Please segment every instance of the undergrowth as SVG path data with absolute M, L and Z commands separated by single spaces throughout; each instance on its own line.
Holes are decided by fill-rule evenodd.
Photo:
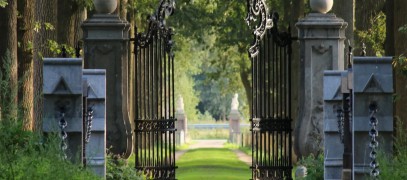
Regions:
M 2 59 L 3 65 L 0 72 L 0 163 L 0 179 L 39 179 L 43 180 L 66 179 L 100 179 L 100 178 L 78 164 L 74 164 L 69 161 L 64 160 L 62 152 L 60 148 L 60 139 L 58 134 L 49 134 L 45 137 L 41 132 L 35 132 L 24 130 L 24 122 L 27 122 L 19 116 L 22 108 L 18 106 L 15 96 L 18 88 L 15 84 L 21 84 L 14 82 L 11 78 L 11 57 L 8 51 Z

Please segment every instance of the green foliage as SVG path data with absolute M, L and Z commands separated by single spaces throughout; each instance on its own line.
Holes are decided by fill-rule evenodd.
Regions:
M 307 180 L 323 180 L 324 166 L 324 159 L 323 154 L 319 154 L 318 156 L 311 154 L 309 156 L 305 157 L 302 158 L 299 162 L 299 164 L 305 166 L 307 169 L 307 176 L 304 178 L 302 179 Z
M 200 60 L 196 61 L 192 61 L 193 58 L 200 55 L 198 54 L 200 53 L 197 49 L 196 42 L 188 39 L 185 39 L 181 37 L 177 37 L 176 40 L 177 43 L 175 49 L 175 65 L 176 63 L 175 70 L 175 94 L 177 98 L 182 97 L 184 101 L 185 107 L 185 112 L 189 120 L 194 120 L 198 119 L 196 107 L 199 101 L 198 97 L 199 93 L 194 88 L 195 84 L 194 80 L 192 76 L 201 71 L 198 69 L 199 63 L 200 65 Z
M 407 179 L 407 170 L 406 172 L 407 166 L 407 132 L 405 128 L 405 124 L 402 120 L 398 119 L 396 128 L 395 132 L 396 134 L 394 140 L 395 153 L 393 155 L 384 153 L 385 152 L 379 152 L 378 159 L 379 164 L 380 176 L 379 174 L 380 179 Z
M 2 162 L 0 165 L 0 179 L 25 179 L 28 177 L 32 179 L 101 179 L 89 171 L 82 168 L 81 165 L 77 165 L 62 159 L 62 155 L 59 147 L 59 137 L 56 135 L 52 135 L 46 138 L 41 135 L 22 130 L 22 124 L 20 120 L 19 122 L 2 119 L 0 127 L 0 136 L 3 136 L 0 140 L 0 161 Z
M 4 8 L 7 4 L 8 5 L 7 1 L 5 0 L 0 0 L 0 7 Z
M 67 57 L 75 57 L 75 49 L 72 47 L 66 44 L 58 44 L 56 41 L 48 39 L 47 42 L 48 42 L 47 47 L 51 50 L 49 51 L 53 52 L 56 57 L 62 53 L 62 48 L 64 48 L 66 49 Z
M 403 54 L 397 57 L 396 58 L 393 62 L 393 66 L 394 66 L 397 73 L 401 73 L 403 75 L 407 77 L 407 59 Z
M 371 47 L 375 53 L 376 56 L 382 56 L 384 53 L 384 44 L 386 36 L 386 16 L 383 12 L 379 12 L 374 18 L 369 21 L 373 25 L 368 30 L 364 31 L 356 31 L 358 36 L 361 38 L 362 42 L 365 42 L 368 47 L 371 46 Z
M 229 137 L 229 129 L 199 129 L 192 128 L 188 129 L 188 135 L 191 139 L 195 140 L 196 139 L 228 139 Z
M 80 6 L 78 7 L 83 7 L 89 10 L 92 10 L 93 8 L 93 0 L 75 0 L 75 2 Z
M 204 111 L 206 112 L 202 114 L 201 112 L 198 116 L 198 119 L 200 122 L 205 121 L 212 121 L 212 122 L 216 120 L 212 117 L 212 116 L 208 111 Z
M 134 166 L 134 160 L 132 164 L 127 162 L 127 160 L 120 157 L 120 156 L 109 153 L 107 157 L 107 168 L 106 179 L 109 180 L 114 180 L 118 179 L 123 180 L 142 180 L 143 178 L 136 170 Z M 134 159 L 134 157 L 130 157 L 130 159 Z

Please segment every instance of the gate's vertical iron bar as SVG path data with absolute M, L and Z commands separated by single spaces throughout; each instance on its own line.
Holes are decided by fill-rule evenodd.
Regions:
M 154 49 L 155 58 L 154 59 L 155 79 L 154 83 L 155 89 L 155 104 L 154 109 L 155 107 L 154 118 L 155 122 L 153 124 L 153 130 L 154 128 L 153 135 L 153 141 L 154 139 L 153 147 L 155 152 L 154 161 L 154 166 L 157 167 L 159 166 L 158 161 L 159 163 L 158 142 L 158 135 L 157 126 L 158 122 L 157 121 L 159 117 L 158 115 L 159 103 L 159 83 L 158 85 L 159 79 L 159 66 L 158 45 L 159 44 L 158 39 L 158 35 L 157 35 L 154 40 L 155 44 Z M 157 177 L 158 170 L 155 170 L 155 175 L 153 176 Z
M 137 120 L 139 117 L 139 110 L 138 103 L 139 105 L 138 96 L 139 98 L 138 91 L 139 86 L 138 83 L 138 76 L 139 72 L 138 67 L 138 58 L 139 54 L 137 46 L 137 27 L 134 27 L 134 35 L 135 41 L 133 42 L 134 44 L 134 48 L 133 50 L 135 54 L 134 56 L 135 74 L 134 73 L 135 79 L 135 83 L 134 87 L 135 93 L 134 92 L 135 98 L 135 102 L 134 106 L 135 108 L 135 116 L 134 120 L 135 128 L 134 132 L 135 136 L 135 140 L 134 144 L 136 145 L 135 150 L 135 168 L 137 167 L 139 163 L 138 160 L 138 151 L 139 153 L 138 146 L 139 148 L 138 143 L 139 143 L 137 133 L 138 133 L 137 128 L 138 130 L 138 120 Z
M 284 84 L 283 83 L 283 79 L 282 79 L 284 75 L 283 68 L 283 62 L 284 58 L 283 51 L 283 47 L 279 47 L 279 88 L 279 111 L 279 118 L 280 124 L 283 124 L 284 119 L 283 118 L 283 88 Z M 281 128 L 279 132 L 280 134 L 280 151 L 279 149 L 280 154 L 279 157 L 280 167 L 283 167 L 283 147 L 284 143 L 283 138 L 284 132 L 283 130 L 284 126 L 279 127 Z
M 264 104 L 264 77 L 263 75 L 265 71 L 264 70 L 264 64 L 265 54 L 264 47 L 265 49 L 264 42 L 264 37 L 261 41 L 261 49 L 262 49 L 260 53 L 261 54 L 260 59 L 260 71 L 259 75 L 260 85 L 260 90 L 259 94 L 260 98 L 260 121 L 263 121 L 264 123 L 264 113 L 265 109 Z M 260 165 L 262 168 L 264 165 L 264 151 L 265 147 L 264 142 L 264 129 L 261 129 L 260 134 L 260 150 L 261 148 L 260 160 L 261 164 Z
M 83 94 L 83 104 L 82 111 L 83 109 L 82 120 L 82 162 L 85 169 L 87 164 L 86 153 L 86 144 L 85 137 L 87 133 L 86 122 L 88 113 L 87 112 L 88 106 L 87 102 L 88 98 L 87 99 L 87 94 Z M 87 88 L 87 83 L 85 79 L 85 84 L 84 82 L 82 88 Z
M 273 65 L 274 57 L 274 49 L 273 51 L 274 46 L 273 41 L 273 37 L 271 33 L 271 30 L 268 30 L 269 35 L 269 47 L 268 51 L 270 51 L 269 64 L 269 75 L 270 83 L 269 81 L 270 87 L 269 91 L 270 95 L 269 99 L 270 103 L 269 110 L 270 108 L 269 117 L 271 122 L 273 119 L 273 110 L 274 106 L 273 102 L 274 92 L 273 88 L 274 86 L 274 75 L 273 77 L 274 69 L 274 63 Z M 273 144 L 274 146 L 274 141 L 273 136 L 274 138 L 274 132 L 272 131 L 270 131 L 270 159 L 269 157 L 270 165 L 268 165 L 272 168 L 274 160 L 273 162 L 274 149 Z
M 164 59 L 164 69 L 163 73 L 164 77 L 164 85 L 163 83 L 164 89 L 164 116 L 165 122 L 164 126 L 167 126 L 167 122 L 166 120 L 168 119 L 167 112 L 167 53 L 165 50 Z M 169 166 L 168 165 L 166 158 L 167 160 L 167 131 L 164 131 L 164 151 L 163 162 L 165 166 Z
M 172 90 L 173 108 L 173 115 L 172 113 L 173 120 L 173 124 L 174 131 L 170 131 L 172 132 L 173 141 L 171 142 L 173 142 L 172 146 L 173 144 L 172 151 L 173 149 L 172 157 L 173 161 L 172 166 L 175 167 L 175 135 L 175 120 L 176 122 L 175 115 L 175 67 L 174 56 L 175 55 L 171 54 L 172 60 L 172 77 L 173 83 Z M 175 176 L 174 177 L 175 179 Z
M 264 77 L 264 98 L 263 96 L 264 102 L 264 120 L 266 121 L 270 120 L 267 118 L 269 117 L 268 114 L 268 56 L 269 58 L 268 43 L 269 35 L 268 35 L 267 31 L 263 40 L 264 50 L 263 52 L 265 53 L 264 60 L 264 67 L 263 65 L 264 71 L 263 75 Z M 264 135 L 264 142 L 265 150 L 264 155 L 263 166 L 268 166 L 269 148 L 268 139 L 269 131 L 265 131 L 263 137 Z
M 290 33 L 289 36 L 288 51 L 288 98 L 289 104 L 288 109 L 288 113 L 290 124 L 291 125 L 292 119 L 291 108 L 291 102 L 292 104 L 291 97 L 291 64 L 292 56 L 291 58 L 292 51 L 291 32 L 290 26 L 289 29 L 288 33 Z M 289 133 L 289 167 L 291 171 L 292 169 L 292 161 L 291 163 L 292 155 L 292 130 L 291 126 L 290 126 Z M 291 180 L 291 177 L 290 178 Z
M 288 102 L 288 95 L 287 90 L 288 86 L 287 82 L 288 72 L 286 68 L 287 66 L 287 47 L 285 47 L 284 50 L 284 71 L 285 72 L 284 79 L 284 100 L 283 98 L 284 104 L 284 127 L 285 125 L 284 132 L 284 139 L 285 143 L 284 147 L 285 147 L 284 155 L 285 167 L 288 167 L 289 165 L 287 157 L 288 157 L 288 136 L 287 137 L 288 132 L 288 128 L 287 123 L 289 122 L 288 115 L 288 111 L 287 107 L 289 103 Z
M 163 117 L 165 116 L 163 108 L 164 108 L 164 100 L 165 98 L 163 90 L 163 84 L 165 81 L 163 73 L 163 65 L 164 61 L 163 58 L 165 55 L 165 53 L 164 48 L 162 44 L 164 44 L 162 39 L 160 39 L 160 79 L 160 94 L 161 98 L 160 105 L 160 115 L 161 121 L 162 121 L 166 118 Z M 159 134 L 160 140 L 160 166 L 162 167 L 164 166 L 164 162 L 163 156 L 164 158 L 163 150 L 164 146 L 163 145 L 163 128 L 161 123 L 160 125 L 159 124 L 160 128 Z M 164 174 L 160 175 L 163 176 L 163 175 Z
M 153 120 L 152 113 L 152 109 L 151 107 L 153 103 L 152 102 L 151 94 L 152 90 L 151 84 L 152 82 L 151 78 L 152 74 L 151 69 L 152 60 L 153 56 L 152 51 L 152 41 L 148 46 L 148 58 L 147 69 L 148 67 L 147 73 L 148 71 L 147 78 L 147 86 L 148 90 L 147 91 L 148 95 L 147 93 L 148 102 L 147 100 L 148 106 L 147 104 L 148 110 L 148 121 L 151 121 L 152 118 Z M 149 129 L 151 126 L 146 126 L 148 127 L 147 130 L 147 154 L 146 161 L 147 159 L 147 166 L 148 166 L 152 167 L 151 160 L 150 161 L 151 155 L 151 133 Z M 151 175 L 152 171 L 153 170 L 149 169 L 149 175 Z M 150 40 L 151 41 L 154 36 L 152 36 Z M 149 125 L 150 125 L 151 122 L 148 122 Z
M 147 51 L 145 47 L 143 50 L 144 59 L 143 57 L 144 66 L 143 73 L 144 73 L 143 78 L 144 83 L 143 81 L 144 86 L 143 90 L 144 108 L 143 106 L 144 112 L 143 120 L 146 120 L 147 118 L 147 94 L 146 96 L 147 88 L 147 80 L 146 78 L 148 77 L 147 70 L 147 60 L 148 56 L 147 55 Z M 142 135 L 143 139 L 142 149 L 144 153 L 143 157 L 142 158 L 143 162 L 143 166 L 147 166 L 148 165 L 146 161 L 147 151 L 146 152 L 147 142 L 147 135 L 146 131 L 143 131 Z

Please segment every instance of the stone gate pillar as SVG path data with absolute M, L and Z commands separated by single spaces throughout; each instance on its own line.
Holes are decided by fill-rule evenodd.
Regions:
M 121 154 L 127 157 L 131 154 L 132 146 L 132 134 L 129 114 L 132 110 L 129 108 L 130 100 L 128 97 L 129 93 L 128 76 L 129 69 L 128 65 L 129 37 L 129 23 L 120 19 L 117 14 L 96 14 L 82 23 L 84 46 L 84 58 L 85 56 L 84 67 L 87 69 L 106 69 L 106 117 L 107 139 L 107 148 L 112 147 L 111 151 L 116 154 Z
M 300 97 L 299 118 L 296 124 L 295 131 L 295 143 L 294 147 L 297 155 L 302 156 L 320 151 L 323 144 L 323 83 L 324 70 L 344 70 L 344 50 L 345 30 L 348 24 L 342 19 L 338 18 L 333 14 L 311 13 L 299 21 L 296 25 L 299 30 L 300 50 L 300 56 L 301 70 L 300 75 L 301 79 L 300 84 Z

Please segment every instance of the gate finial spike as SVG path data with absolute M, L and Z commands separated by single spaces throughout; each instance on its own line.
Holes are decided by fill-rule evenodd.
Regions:
M 349 47 L 348 52 L 349 50 L 348 55 L 348 69 L 352 68 L 352 57 L 353 53 L 352 50 L 353 52 L 353 47 L 351 45 L 350 40 L 348 40 L 348 49 Z
M 366 47 L 365 43 L 362 43 L 362 51 L 361 56 L 366 56 Z

